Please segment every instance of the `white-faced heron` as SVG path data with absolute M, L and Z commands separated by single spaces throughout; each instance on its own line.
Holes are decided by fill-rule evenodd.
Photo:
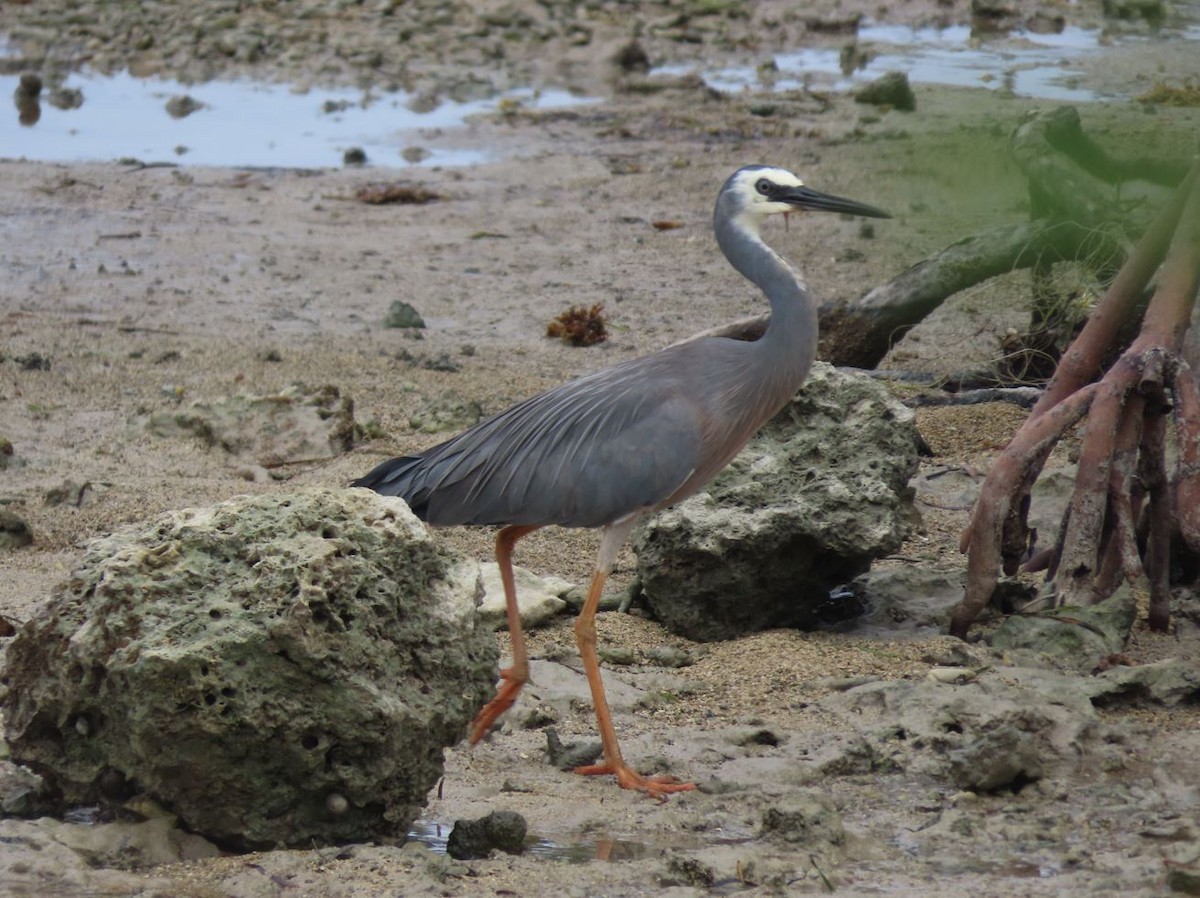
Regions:
M 590 688 L 603 747 L 604 762 L 576 772 L 615 774 L 620 786 L 658 795 L 695 788 L 667 777 L 646 777 L 633 770 L 622 758 L 606 699 L 596 652 L 595 614 L 612 561 L 639 519 L 696 493 L 732 460 L 758 428 L 787 403 L 806 378 L 817 348 L 817 308 L 798 273 L 760 238 L 760 228 L 767 216 L 813 210 L 886 218 L 887 213 L 868 205 L 810 190 L 796 175 L 780 168 L 756 165 L 742 168 L 727 180 L 717 198 L 713 222 L 718 245 L 732 265 L 763 291 L 772 306 L 769 325 L 757 341 L 709 336 L 682 342 L 540 393 L 420 454 L 387 460 L 353 484 L 405 499 L 417 516 L 433 525 L 501 525 L 494 548 L 506 596 L 513 664 L 502 670 L 498 694 L 477 716 L 470 739 L 476 743 L 514 702 L 529 673 L 512 572 L 512 551 L 518 539 L 544 526 L 601 528 L 602 536 L 594 576 L 574 629 Z

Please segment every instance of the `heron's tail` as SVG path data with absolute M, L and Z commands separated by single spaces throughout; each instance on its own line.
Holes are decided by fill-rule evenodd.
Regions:
M 363 476 L 351 482 L 350 486 L 369 488 L 383 495 L 400 497 L 408 499 L 412 489 L 411 476 L 421 459 L 420 457 L 394 457 L 383 462 Z

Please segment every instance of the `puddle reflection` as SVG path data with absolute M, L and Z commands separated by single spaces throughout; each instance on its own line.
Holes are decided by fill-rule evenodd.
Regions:
M 586 863 L 594 860 L 612 862 L 630 861 L 650 856 L 664 850 L 643 842 L 599 836 L 584 838 L 573 842 L 559 841 L 531 836 L 526 843 L 524 854 L 542 859 L 572 863 Z M 417 820 L 412 825 L 408 834 L 410 840 L 423 843 L 437 853 L 446 853 L 447 840 L 452 826 L 434 821 Z
M 1016 96 L 1070 102 L 1091 101 L 1109 97 L 1078 83 L 1082 74 L 1076 67 L 1086 55 L 1100 51 L 1110 39 L 1102 31 L 1068 26 L 1044 32 L 1028 31 L 980 36 L 967 26 L 953 26 L 939 29 L 867 24 L 842 48 L 814 47 L 776 55 L 772 70 L 737 67 L 702 73 L 706 83 L 727 93 L 752 87 L 787 90 L 811 87 L 843 92 L 892 70 L 906 71 L 910 82 L 962 87 L 1004 88 Z M 663 73 L 682 74 L 693 70 L 691 66 L 677 65 L 660 69 Z
M 502 103 L 518 103 L 529 108 L 548 108 L 587 102 L 564 91 L 516 91 L 492 99 L 444 103 L 428 109 L 404 93 L 374 94 L 353 89 L 297 91 L 285 85 L 220 81 L 188 85 L 165 79 L 140 79 L 125 73 L 107 76 L 74 72 L 61 85 L 47 86 L 37 93 L 17 75 L 0 76 L 0 95 L 12 98 L 7 111 L 0 114 L 0 155 L 47 161 L 76 161 L 136 158 L 147 163 L 169 161 L 187 165 L 266 167 L 327 167 L 341 165 L 344 151 L 355 146 L 365 151 L 369 163 L 402 167 L 415 160 L 430 165 L 472 165 L 492 158 L 486 147 L 450 148 L 437 146 L 439 132 L 462 127 L 467 116 L 496 109 Z

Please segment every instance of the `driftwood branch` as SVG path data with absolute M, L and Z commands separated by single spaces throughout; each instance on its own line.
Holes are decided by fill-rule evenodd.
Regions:
M 1012 134 L 1012 154 L 1029 183 L 1032 220 L 996 228 L 953 243 L 860 298 L 844 304 L 828 304 L 821 309 L 820 357 L 837 364 L 873 369 L 897 341 L 953 294 L 1000 275 L 1028 267 L 1044 273 L 1057 262 L 1081 260 L 1102 273 L 1119 268 L 1133 239 L 1145 230 L 1148 217 L 1145 204 L 1121 201 L 1120 185 L 1131 177 L 1170 187 L 1180 183 L 1188 166 L 1140 159 L 1122 161 L 1112 158 L 1083 132 L 1077 112 L 1071 106 L 1029 115 Z M 1035 310 L 1034 319 L 1045 318 L 1045 311 Z
M 1094 251 L 1097 234 L 1072 222 L 1056 222 L 1043 219 L 1001 227 L 957 241 L 850 304 L 821 307 L 819 356 L 834 364 L 873 369 L 899 339 L 952 295 L 991 278 L 1047 260 L 1060 261 Z M 1116 250 L 1106 244 L 1106 252 L 1110 255 Z

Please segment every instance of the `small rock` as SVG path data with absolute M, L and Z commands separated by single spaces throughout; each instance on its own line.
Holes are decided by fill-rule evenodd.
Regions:
M 70 110 L 80 108 L 83 104 L 85 98 L 81 89 L 59 86 L 48 92 L 47 101 L 50 105 L 61 110 Z
M 717 873 L 711 866 L 698 857 L 676 851 L 670 853 L 666 860 L 666 876 L 662 879 L 663 884 L 681 884 L 707 890 L 713 886 L 717 879 Z
M 189 837 L 178 830 L 163 830 L 163 823 L 88 825 L 64 824 L 48 817 L 36 821 L 0 820 L 0 869 L 3 873 L 4 895 L 129 895 L 164 896 L 178 893 L 177 883 L 144 872 L 126 872 L 130 860 L 154 858 L 153 863 L 177 862 L 183 858 L 182 844 L 177 848 L 167 843 L 175 836 L 185 841 Z M 104 856 L 116 862 L 104 866 Z
M 38 73 L 26 72 L 20 75 L 16 91 L 20 96 L 28 98 L 37 98 L 40 94 L 43 88 L 43 81 Z
M 560 770 L 569 771 L 578 767 L 592 765 L 601 757 L 603 750 L 601 742 L 574 742 L 563 744 L 554 727 L 547 727 L 545 731 L 546 739 L 546 758 L 550 764 Z
M 368 160 L 367 154 L 362 148 L 356 147 L 352 147 L 345 150 L 343 154 L 343 164 L 347 166 L 361 166 L 366 164 Z
M 33 533 L 29 526 L 24 520 L 7 508 L 0 508 L 0 551 L 22 548 L 30 545 L 33 541 Z
M 457 819 L 447 841 L 447 854 L 457 860 L 485 859 L 494 848 L 510 854 L 518 854 L 523 850 L 527 829 L 526 819 L 517 812 L 502 810 L 492 812 L 486 816 L 475 820 Z
M 855 100 L 860 103 L 891 107 L 903 111 L 914 111 L 916 107 L 916 100 L 906 74 L 898 71 L 889 72 L 857 90 L 854 95 Z
M 1025 20 L 1025 29 L 1034 34 L 1061 34 L 1065 29 L 1066 21 L 1063 15 L 1042 10 L 1037 10 Z
M 1167 886 L 1174 892 L 1194 896 L 1200 896 L 1200 865 L 1170 864 L 1167 870 Z
M 598 655 L 601 661 L 612 665 L 623 666 L 633 665 L 636 661 L 636 655 L 632 648 L 624 646 L 603 646 L 598 651 Z
M 1014 19 L 1017 14 L 1016 10 L 1008 6 L 1001 0 L 971 0 L 970 7 L 970 12 L 973 24 L 986 27 L 987 23 L 993 23 L 991 27 L 996 27 L 996 23 Z
M 632 40 L 619 48 L 613 56 L 613 62 L 623 73 L 636 72 L 644 74 L 649 72 L 652 66 L 649 56 L 641 44 L 637 40 Z
M 960 567 L 935 564 L 916 566 L 909 564 L 896 564 L 883 561 L 850 583 L 851 591 L 867 610 L 853 623 L 856 628 L 876 628 L 889 633 L 924 629 L 945 630 L 951 611 L 962 598 L 962 572 Z
M 1132 589 L 1125 583 L 1108 599 L 1094 606 L 1056 608 L 1042 614 L 1009 616 L 990 637 L 991 647 L 1008 651 L 1023 650 L 1048 666 L 1090 674 L 1101 658 L 1121 651 L 1124 647 L 1136 615 L 1136 600 Z
M 295 383 L 280 393 L 271 395 L 237 395 L 210 401 L 196 401 L 184 409 L 153 413 L 143 422 L 146 429 L 159 436 L 194 435 L 211 447 L 219 447 L 232 456 L 251 459 L 269 468 L 336 456 L 352 448 L 354 437 L 353 400 L 331 385 L 315 388 Z
M 514 577 L 522 627 L 529 629 L 544 625 L 568 606 L 558 595 L 559 584 L 545 580 L 525 568 L 514 566 Z M 484 625 L 496 629 L 507 629 L 507 607 L 498 565 L 492 561 L 480 565 L 484 595 L 478 609 L 480 618 Z
M 672 668 L 680 668 L 689 666 L 695 663 L 696 658 L 693 654 L 679 647 L 668 645 L 651 647 L 645 653 L 648 662 L 657 666 Z
M 20 356 L 16 356 L 12 357 L 13 361 L 17 363 L 23 371 L 49 371 L 52 366 L 52 362 L 50 358 L 36 351 Z
M 426 324 L 422 317 L 412 305 L 402 300 L 396 300 L 391 303 L 383 322 L 385 327 L 392 328 L 417 328 L 422 329 L 426 328 Z
M 205 108 L 205 104 L 185 94 L 172 96 L 165 104 L 166 111 L 173 118 L 180 119 L 185 118 L 200 109 Z
M 1167 659 L 1158 662 L 1136 666 L 1119 666 L 1103 672 L 1091 681 L 1096 691 L 1090 696 L 1094 706 L 1105 708 L 1157 705 L 1172 707 L 1200 699 L 1200 669 L 1193 663 L 1176 659 Z
M 975 671 L 969 668 L 955 667 L 936 667 L 929 670 L 926 675 L 926 679 L 932 682 L 944 684 L 962 684 L 975 679 L 976 675 Z

